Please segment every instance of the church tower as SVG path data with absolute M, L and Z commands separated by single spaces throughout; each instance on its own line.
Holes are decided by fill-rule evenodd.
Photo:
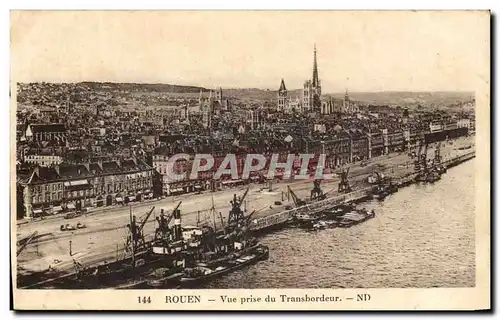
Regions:
M 312 83 L 313 101 L 313 106 L 312 106 L 314 111 L 317 111 L 321 109 L 321 86 L 319 78 L 318 71 L 317 58 L 316 45 L 314 45 L 314 52 L 313 73 Z
M 317 60 L 317 56 L 316 45 L 314 45 L 314 52 L 313 71 L 313 75 L 312 82 L 313 88 L 317 88 L 319 95 L 321 95 L 321 89 L 319 77 L 318 72 Z
M 351 110 L 349 94 L 348 95 L 348 90 L 346 89 L 344 98 L 343 103 L 343 112 L 348 113 L 349 113 L 353 110 Z
M 278 91 L 278 111 L 282 111 L 282 113 L 285 109 L 287 104 L 287 90 L 283 78 L 281 81 L 280 87 Z
M 303 95 L 303 111 L 316 111 L 321 112 L 322 107 L 321 102 L 321 83 L 320 83 L 318 70 L 316 45 L 314 45 L 313 70 L 312 80 L 306 80 L 304 84 Z
M 203 106 L 204 100 L 203 95 L 203 91 L 204 90 L 200 89 L 199 102 L 199 111 L 202 112 L 203 112 Z
M 216 91 L 216 95 L 215 99 L 218 103 L 222 104 L 223 100 L 222 88 L 221 87 L 217 90 Z

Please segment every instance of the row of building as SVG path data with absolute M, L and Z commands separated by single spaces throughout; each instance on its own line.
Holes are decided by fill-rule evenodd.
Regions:
M 22 210 L 26 218 L 46 214 L 54 214 L 63 211 L 81 210 L 88 207 L 94 207 L 109 206 L 119 204 L 126 204 L 130 202 L 142 201 L 153 197 L 153 185 L 154 169 L 144 162 L 133 158 L 125 160 L 99 161 L 79 164 L 60 163 L 45 167 L 36 166 L 26 172 L 19 170 L 17 178 L 18 182 L 18 204 L 22 204 Z
M 155 149 L 152 158 L 151 165 L 137 158 L 92 161 L 76 164 L 62 162 L 59 158 L 44 166 L 36 165 L 25 172 L 18 170 L 18 199 L 24 216 L 28 217 L 64 211 L 79 210 L 89 207 L 96 207 L 125 204 L 144 200 L 163 195 L 172 195 L 209 189 L 217 189 L 248 181 L 235 180 L 228 174 L 214 181 L 214 174 L 228 153 L 234 153 L 237 159 L 238 175 L 241 176 L 247 154 L 254 153 L 263 154 L 269 162 L 273 154 L 279 154 L 279 161 L 284 163 L 291 152 L 314 154 L 314 158 L 309 161 L 309 169 L 312 173 L 317 167 L 320 153 L 326 155 L 326 167 L 332 169 L 354 162 L 369 159 L 389 153 L 403 151 L 428 139 L 436 139 L 436 133 L 441 134 L 437 139 L 454 138 L 468 134 L 470 128 L 462 127 L 425 133 L 408 131 L 390 132 L 386 130 L 366 134 L 360 131 L 342 131 L 329 139 L 318 140 L 310 139 L 294 139 L 288 135 L 280 143 L 265 149 L 265 145 L 251 144 L 246 141 L 239 141 L 238 145 L 212 153 L 215 163 L 212 170 L 199 173 L 195 179 L 190 178 L 191 170 L 194 159 L 196 148 L 163 147 Z M 186 173 L 185 178 L 175 178 L 168 174 L 168 160 L 177 153 L 186 153 L 190 155 L 190 160 L 176 161 L 174 171 Z M 268 166 L 260 171 L 251 173 L 250 181 L 262 181 L 267 178 Z M 300 168 L 300 162 L 295 161 L 293 169 L 296 174 Z M 279 180 L 283 173 L 278 172 L 275 177 Z
M 396 131 L 390 132 L 386 129 L 376 132 L 364 133 L 358 130 L 342 131 L 328 139 L 318 140 L 307 138 L 295 140 L 289 135 L 285 137 L 281 143 L 276 143 L 270 148 L 266 144 L 249 146 L 246 141 L 238 141 L 238 147 L 228 151 L 211 153 L 214 159 L 214 167 L 208 171 L 200 172 L 195 179 L 190 179 L 191 171 L 196 154 L 189 151 L 193 149 L 174 150 L 163 147 L 155 150 L 152 159 L 153 168 L 161 175 L 162 183 L 162 193 L 166 195 L 191 192 L 209 188 L 218 188 L 231 184 L 243 183 L 245 181 L 235 180 L 229 175 L 222 176 L 218 181 L 212 181 L 214 175 L 228 153 L 234 153 L 236 158 L 238 177 L 242 176 L 245 160 L 248 154 L 263 154 L 268 164 L 273 154 L 279 154 L 279 162 L 286 162 L 289 153 L 301 153 L 314 154 L 314 158 L 309 161 L 309 170 L 313 173 L 317 166 L 320 154 L 326 154 L 325 166 L 332 170 L 353 162 L 365 160 L 395 152 L 401 152 L 412 148 L 431 139 L 435 139 L 434 134 L 412 131 Z M 441 140 L 455 138 L 466 135 L 470 132 L 468 127 L 439 130 Z M 170 174 L 169 159 L 177 153 L 189 154 L 190 158 L 177 161 L 173 170 L 177 173 L 186 173 L 183 179 Z M 249 180 L 265 180 L 268 172 L 268 165 L 258 172 L 251 173 Z M 294 172 L 298 174 L 300 167 L 300 162 L 294 162 Z M 277 179 L 282 175 L 277 174 Z

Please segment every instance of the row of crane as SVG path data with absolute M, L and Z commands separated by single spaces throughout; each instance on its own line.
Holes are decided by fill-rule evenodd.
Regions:
M 334 189 L 324 192 L 321 188 L 321 179 L 316 179 L 313 183 L 313 187 L 310 192 L 310 201 L 320 201 L 326 199 L 328 196 Z M 350 167 L 342 170 L 339 174 L 340 180 L 338 186 L 338 193 L 348 193 L 352 191 L 348 178 Z M 308 202 L 299 198 L 289 185 L 287 187 L 287 193 L 289 200 L 291 199 L 296 207 L 305 206 Z
M 431 161 L 427 158 L 428 150 L 428 143 L 423 143 L 419 145 L 419 148 L 415 158 L 414 165 L 415 171 L 417 174 L 416 180 L 423 182 L 433 182 L 439 179 L 441 174 L 445 172 L 446 170 L 442 163 L 441 150 L 441 141 L 439 141 L 434 152 L 434 157 Z

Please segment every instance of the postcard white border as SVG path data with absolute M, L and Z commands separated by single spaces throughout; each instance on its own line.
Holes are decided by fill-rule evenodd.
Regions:
M 329 295 L 350 295 L 359 292 L 368 293 L 372 296 L 372 300 L 363 306 L 347 304 L 323 305 L 322 309 L 337 310 L 399 310 L 403 309 L 444 310 L 455 309 L 459 310 L 482 309 L 489 308 L 490 265 L 489 260 L 490 244 L 489 223 L 490 203 L 489 166 L 490 152 L 489 143 L 484 143 L 490 141 L 489 130 L 490 109 L 483 106 L 489 106 L 489 82 L 478 88 L 476 97 L 477 109 L 477 129 L 476 137 L 484 148 L 476 148 L 476 182 L 476 206 L 477 215 L 476 224 L 476 287 L 461 289 L 397 289 L 339 290 L 311 290 L 305 289 L 297 290 L 300 294 L 318 292 L 323 292 Z M 131 310 L 151 309 L 160 310 L 194 310 L 190 308 L 213 310 L 227 310 L 233 307 L 227 305 L 201 304 L 176 306 L 172 307 L 157 302 L 141 307 L 127 303 L 130 299 L 136 297 L 139 293 L 135 291 L 116 291 L 112 290 L 90 291 L 30 290 L 29 291 L 14 289 L 15 309 L 45 309 L 52 310 L 56 309 Z M 316 304 L 307 306 L 299 305 L 274 306 L 254 304 L 245 309 L 238 305 L 235 309 L 260 310 L 311 310 L 322 307 Z M 233 292 L 238 296 L 246 294 L 269 294 L 272 290 L 217 290 L 196 290 L 206 299 Z M 148 290 L 154 292 L 155 300 L 166 295 L 166 290 Z M 11 241 L 11 256 L 15 265 L 15 241 Z M 11 194 L 12 212 L 15 218 L 15 195 Z M 11 152 L 11 172 L 15 172 L 14 162 Z M 297 289 L 277 290 L 289 294 Z M 178 294 L 180 290 L 170 290 L 169 294 Z M 15 114 L 15 108 L 11 104 L 11 116 Z M 15 136 L 11 136 L 11 145 L 15 145 Z M 15 185 L 15 181 L 11 180 L 11 189 Z M 15 228 L 15 219 L 10 227 Z M 9 129 L 13 132 L 13 121 Z M 15 284 L 15 271 L 12 278 Z M 140 291 L 140 295 L 144 295 L 144 291 Z M 12 232 L 14 239 L 16 232 Z

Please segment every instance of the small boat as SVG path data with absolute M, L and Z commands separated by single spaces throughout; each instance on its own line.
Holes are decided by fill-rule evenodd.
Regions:
M 327 219 L 334 219 L 339 217 L 347 212 L 351 210 L 352 209 L 347 210 L 343 207 L 339 207 L 323 212 L 323 217 Z
M 181 286 L 186 286 L 199 284 L 224 275 L 261 260 L 266 260 L 269 256 L 269 248 L 263 245 L 259 245 L 253 250 L 247 254 L 235 259 L 224 262 L 217 266 L 208 267 L 203 265 L 199 265 L 193 268 L 186 268 L 183 275 L 180 279 Z
M 297 213 L 296 218 L 299 222 L 305 223 L 315 221 L 319 219 L 320 218 L 313 215 L 307 214 L 298 214 Z
M 325 221 L 326 226 L 329 228 L 334 228 L 338 226 L 338 222 L 336 221 Z
M 347 228 L 363 222 L 374 217 L 375 217 L 375 211 L 373 210 L 369 211 L 363 208 L 363 209 L 358 210 L 348 213 L 343 216 L 342 220 L 339 221 L 338 226 L 339 227 L 343 228 Z
M 180 272 L 176 272 L 176 270 L 167 268 L 160 268 L 155 270 L 146 277 L 146 282 L 149 287 L 160 287 L 165 288 L 172 284 L 177 282 L 177 281 L 184 273 Z
M 324 221 L 319 221 L 315 223 L 314 223 L 312 227 L 315 230 L 325 229 L 327 226 L 326 222 Z
M 305 213 L 307 214 L 298 214 L 294 217 L 294 221 L 298 226 L 302 227 L 311 228 L 314 223 L 322 218 L 322 214 L 309 214 Z

